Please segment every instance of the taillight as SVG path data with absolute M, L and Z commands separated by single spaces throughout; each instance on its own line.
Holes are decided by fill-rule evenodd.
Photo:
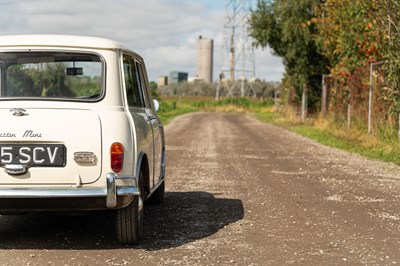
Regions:
M 111 161 L 111 167 L 114 172 L 119 172 L 122 170 L 123 166 L 124 152 L 124 148 L 122 144 L 117 142 L 112 144 L 110 149 Z

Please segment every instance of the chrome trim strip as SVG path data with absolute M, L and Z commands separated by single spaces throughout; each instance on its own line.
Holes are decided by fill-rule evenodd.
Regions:
M 117 187 L 117 192 L 118 196 L 136 196 L 140 195 L 140 194 L 139 190 L 135 187 L 131 187 L 125 186 L 127 187 Z
M 68 187 L 60 188 L 49 187 L 33 188 L 0 188 L 0 199 L 3 198 L 67 198 L 90 197 L 105 197 L 106 204 L 107 208 L 116 208 L 118 196 L 139 196 L 140 192 L 137 186 L 138 185 L 138 181 L 137 177 L 131 176 L 118 176 L 114 173 L 109 173 L 106 177 L 107 186 L 103 188 Z M 129 185 L 121 186 L 116 185 L 116 180 L 129 180 L 133 181 Z
M 66 197 L 64 198 L 85 197 L 105 197 L 107 194 L 106 190 L 102 188 L 69 188 L 61 188 L 57 189 L 53 188 L 0 188 L 0 198 L 59 198 Z

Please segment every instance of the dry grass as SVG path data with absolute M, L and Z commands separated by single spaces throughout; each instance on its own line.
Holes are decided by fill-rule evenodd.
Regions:
M 215 106 L 215 112 L 220 112 L 237 113 L 244 113 L 248 112 L 248 109 L 244 107 L 240 106 L 232 105 L 223 105 L 221 106 Z
M 380 131 L 390 132 L 381 135 L 378 131 L 374 134 L 368 134 L 364 126 L 358 127 L 354 125 L 349 129 L 347 128 L 347 124 L 336 121 L 331 117 L 318 117 L 314 118 L 308 118 L 306 123 L 300 125 L 293 120 L 290 126 L 293 130 L 301 134 L 314 139 L 320 142 L 330 146 L 339 148 L 363 155 L 375 159 L 390 161 L 400 164 L 400 143 L 397 138 L 393 134 L 394 131 L 391 125 L 381 125 Z

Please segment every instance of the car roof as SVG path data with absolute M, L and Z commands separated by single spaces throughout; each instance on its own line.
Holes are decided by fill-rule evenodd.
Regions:
M 65 35 L 7 35 L 5 36 L 0 36 L 0 47 L 21 47 L 28 46 L 26 47 L 42 46 L 63 47 L 84 48 L 107 49 L 115 50 L 118 49 L 125 50 L 129 50 L 120 43 L 109 39 L 94 37 L 85 36 Z

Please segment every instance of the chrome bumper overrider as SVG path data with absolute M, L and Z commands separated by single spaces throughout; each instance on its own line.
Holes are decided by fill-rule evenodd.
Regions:
M 106 204 L 108 208 L 113 208 L 117 206 L 117 196 L 139 196 L 140 192 L 138 188 L 138 178 L 133 176 L 117 176 L 117 175 L 113 173 L 109 173 L 108 175 L 107 173 L 107 197 Z M 124 185 L 118 185 L 115 183 L 119 180 L 124 181 Z M 127 185 L 126 183 L 131 183 Z
M 0 199 L 35 198 L 35 199 L 42 198 L 80 198 L 101 197 L 105 197 L 106 201 L 106 208 L 115 208 L 117 205 L 117 200 L 118 196 L 136 196 L 141 195 L 137 185 L 138 181 L 137 177 L 131 176 L 118 176 L 113 173 L 109 173 L 106 178 L 108 182 L 104 188 L 67 187 L 65 188 L 47 188 L 43 187 L 39 188 L 0 188 Z

